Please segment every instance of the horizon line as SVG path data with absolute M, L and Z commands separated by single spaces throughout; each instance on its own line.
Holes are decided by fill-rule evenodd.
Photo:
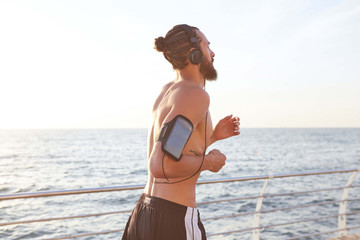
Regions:
M 0 126 L 0 131 L 7 130 L 125 130 L 150 129 L 147 127 L 45 127 L 41 128 L 37 127 L 31 128 L 33 127 L 23 128 L 1 128 Z M 359 129 L 360 127 L 360 126 L 344 126 L 326 127 L 322 127 L 315 126 L 311 127 L 241 127 L 240 130 L 243 129 Z

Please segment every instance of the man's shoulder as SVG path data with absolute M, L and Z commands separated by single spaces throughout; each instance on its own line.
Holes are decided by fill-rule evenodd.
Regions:
M 181 95 L 186 95 L 188 99 L 193 97 L 198 99 L 199 100 L 202 98 L 209 98 L 209 96 L 207 92 L 202 88 L 201 87 L 191 83 L 180 83 L 178 84 L 174 84 L 173 89 L 175 90 L 174 93 L 183 96 Z
M 198 103 L 205 102 L 209 102 L 210 100 L 209 94 L 202 88 L 198 86 L 192 86 L 194 87 L 190 87 L 181 89 L 181 94 L 188 102 L 196 104 L 196 102 L 200 102 Z
M 162 93 L 167 92 L 170 87 L 174 85 L 174 81 L 170 81 L 172 82 L 169 82 L 162 87 L 161 90 Z
M 202 88 L 198 86 L 190 85 L 184 85 L 182 86 L 174 89 L 171 102 L 172 102 L 173 106 L 177 108 L 178 109 L 188 109 L 185 111 L 192 111 L 199 112 L 207 111 L 208 108 L 210 103 L 210 98 L 207 92 Z

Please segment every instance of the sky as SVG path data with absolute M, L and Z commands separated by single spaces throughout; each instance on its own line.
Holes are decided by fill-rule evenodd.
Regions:
M 165 34 L 175 25 L 185 23 L 199 28 L 207 37 L 215 54 L 214 65 L 218 72 L 218 81 L 208 82 L 206 88 L 210 95 L 210 110 L 214 124 L 226 115 L 233 114 L 240 117 L 241 127 L 277 128 L 308 127 L 360 127 L 360 1 L 318 0 L 266 0 L 147 1 L 35 0 L 0 0 L 0 129 L 23 128 L 146 128 L 150 127 L 152 105 L 162 86 L 175 78 L 176 74 L 162 54 L 154 51 L 154 39 Z

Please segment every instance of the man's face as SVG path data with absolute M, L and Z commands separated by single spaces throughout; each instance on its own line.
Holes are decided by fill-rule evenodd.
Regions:
M 200 49 L 202 52 L 204 56 L 204 60 L 200 65 L 200 71 L 203 75 L 206 80 L 216 80 L 217 78 L 217 72 L 213 65 L 214 57 L 215 55 L 213 51 L 209 48 L 210 43 L 202 32 L 198 30 L 196 30 L 197 35 L 200 36 L 201 40 L 200 45 Z

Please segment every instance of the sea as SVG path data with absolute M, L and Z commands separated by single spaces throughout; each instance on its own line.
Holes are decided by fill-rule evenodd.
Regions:
M 41 129 L 13 130 L 0 130 L 0 195 L 62 190 L 110 187 L 145 184 L 147 179 L 147 129 Z M 226 164 L 219 173 L 203 172 L 199 180 L 218 179 L 322 171 L 360 168 L 360 128 L 243 128 L 239 136 L 216 142 L 207 150 L 218 149 L 227 156 Z M 8 225 L 4 223 L 127 210 L 131 211 L 143 190 L 73 195 L 53 197 L 6 200 L 0 201 L 0 239 L 47 239 L 124 229 L 130 212 L 94 217 Z M 344 189 L 282 196 L 281 193 L 310 191 L 318 189 L 345 187 L 352 173 L 339 173 L 339 174 L 269 179 L 265 194 L 280 194 L 275 197 L 264 198 L 261 210 L 269 211 L 260 215 L 260 226 L 277 226 L 265 228 L 260 231 L 260 239 L 283 239 L 336 230 L 338 218 L 339 203 L 332 201 L 340 201 Z M 208 235 L 254 227 L 254 214 L 216 219 L 219 217 L 255 211 L 257 199 L 243 200 L 197 205 Z M 249 181 L 204 185 L 197 186 L 197 202 L 256 196 L 262 191 L 264 180 Z M 210 236 L 208 239 L 252 239 L 252 231 Z M 77 239 L 121 239 L 122 232 L 116 231 L 105 234 L 75 238 Z M 360 172 L 354 179 L 353 186 L 359 186 L 350 189 L 349 198 L 353 199 L 360 198 Z M 360 226 L 360 213 L 347 216 L 346 222 L 348 227 Z M 347 202 L 347 212 L 360 212 L 360 200 Z M 321 235 L 303 239 L 329 239 L 335 237 L 336 233 Z M 304 208 L 294 208 L 294 206 L 315 204 L 328 201 L 334 203 Z M 348 234 L 359 233 L 360 227 L 347 232 Z M 301 219 L 318 218 L 314 221 L 300 222 Z M 270 211 L 281 207 L 282 211 Z M 282 223 L 299 222 L 288 225 Z

